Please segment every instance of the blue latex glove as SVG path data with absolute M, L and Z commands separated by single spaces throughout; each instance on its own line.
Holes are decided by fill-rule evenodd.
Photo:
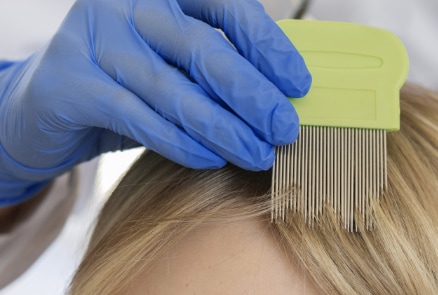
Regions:
M 195 168 L 215 168 L 223 166 L 228 161 L 250 170 L 269 169 L 274 159 L 273 145 L 292 143 L 298 135 L 298 117 L 285 96 L 302 97 L 308 90 L 312 79 L 300 55 L 256 0 L 79 0 L 74 5 L 55 36 L 44 49 L 22 62 L 0 64 L 0 205 L 18 203 L 33 195 L 52 179 L 81 162 L 86 161 L 104 152 L 129 148 L 141 144 L 182 165 Z M 214 28 L 221 28 L 228 38 L 229 42 Z

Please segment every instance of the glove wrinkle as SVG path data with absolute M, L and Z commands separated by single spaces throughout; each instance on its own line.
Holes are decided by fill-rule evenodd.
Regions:
M 92 0 L 77 0 L 54 36 L 43 49 L 22 62 L 0 62 L 0 117 L 7 124 L 0 124 L 0 205 L 26 199 L 44 184 L 78 164 L 105 152 L 143 146 L 185 166 L 198 169 L 220 168 L 228 162 L 248 170 L 263 170 L 271 167 L 274 157 L 273 145 L 291 143 L 297 136 L 298 116 L 285 95 L 302 96 L 308 89 L 311 79 L 301 56 L 256 0 Z

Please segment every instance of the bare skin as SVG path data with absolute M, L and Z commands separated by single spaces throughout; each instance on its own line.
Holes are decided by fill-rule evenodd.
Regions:
M 130 285 L 129 290 L 123 290 L 123 294 L 187 295 L 198 294 L 224 295 L 241 294 L 264 295 L 268 294 L 285 295 L 303 294 L 310 295 L 319 294 L 311 282 L 289 258 L 284 253 L 273 236 L 267 223 L 254 218 L 253 219 L 230 222 L 221 222 L 204 225 L 192 232 L 160 258 L 147 270 L 141 273 Z

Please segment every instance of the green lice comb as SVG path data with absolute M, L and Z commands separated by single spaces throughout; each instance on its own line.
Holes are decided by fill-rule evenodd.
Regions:
M 386 189 L 387 182 L 386 155 L 386 131 L 398 131 L 400 124 L 400 113 L 399 92 L 408 74 L 408 56 L 402 43 L 393 33 L 377 28 L 349 23 L 294 20 L 285 20 L 278 23 L 302 55 L 312 75 L 313 81 L 310 91 L 303 99 L 289 99 L 295 107 L 300 118 L 301 130 L 299 138 L 294 144 L 276 148 L 277 157 L 273 169 L 272 198 L 273 205 L 272 220 L 285 220 L 290 212 L 301 212 L 309 225 L 313 224 L 327 207 L 331 206 L 345 228 L 355 231 L 360 217 L 369 229 L 372 225 L 372 209 L 373 199 L 379 199 Z

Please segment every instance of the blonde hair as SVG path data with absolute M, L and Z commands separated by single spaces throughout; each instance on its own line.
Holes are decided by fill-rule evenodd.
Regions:
M 411 85 L 402 91 L 402 131 L 388 134 L 388 191 L 376 208 L 376 223 L 373 231 L 361 230 L 356 233 L 350 233 L 338 227 L 335 216 L 328 209 L 321 223 L 314 228 L 309 228 L 302 217 L 295 215 L 286 223 L 273 223 L 269 226 L 290 260 L 300 266 L 323 294 L 438 294 L 438 197 L 438 99 L 437 95 Z M 203 223 L 260 216 L 270 223 L 270 172 L 250 172 L 229 165 L 219 170 L 193 170 L 179 166 L 152 152 L 146 152 L 133 166 L 117 187 L 102 210 L 85 256 L 70 286 L 70 294 L 120 294 L 129 284 L 131 279 L 154 262 L 158 257 L 192 230 Z

